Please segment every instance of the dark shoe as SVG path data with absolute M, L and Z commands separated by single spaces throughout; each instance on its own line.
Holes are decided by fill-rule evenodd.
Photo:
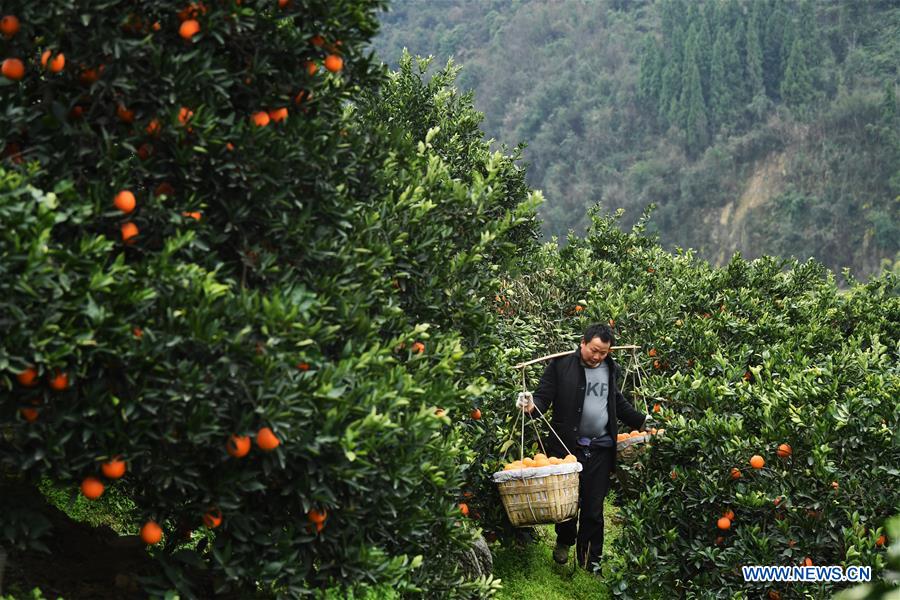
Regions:
M 553 560 L 557 563 L 563 565 L 567 563 L 569 554 L 570 546 L 559 544 L 557 543 L 553 551 Z

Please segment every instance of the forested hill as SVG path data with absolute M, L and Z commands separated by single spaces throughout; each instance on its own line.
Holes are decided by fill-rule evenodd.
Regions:
M 587 207 L 599 201 L 606 210 L 625 209 L 625 222 L 634 221 L 650 202 L 657 205 L 652 221 L 664 245 L 696 248 L 714 263 L 726 262 L 735 250 L 750 258 L 764 254 L 817 258 L 836 271 L 848 266 L 860 278 L 900 261 L 900 121 L 897 92 L 900 63 L 900 0 L 849 2 L 634 0 L 393 0 L 374 48 L 383 61 L 395 67 L 404 46 L 413 54 L 433 55 L 439 65 L 451 57 L 462 67 L 457 86 L 473 92 L 487 135 L 510 146 L 525 142 L 529 185 L 543 190 L 547 201 L 542 210 L 545 234 L 563 236 L 570 227 L 583 232 Z

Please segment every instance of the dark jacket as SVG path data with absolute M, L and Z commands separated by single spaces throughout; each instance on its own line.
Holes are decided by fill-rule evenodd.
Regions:
M 551 361 L 545 369 L 537 389 L 532 395 L 536 406 L 543 414 L 552 406 L 553 414 L 550 423 L 568 449 L 574 452 L 583 407 L 586 379 L 581 360 L 580 348 L 572 354 L 560 357 Z M 630 402 L 626 400 L 619 389 L 618 381 L 621 376 L 621 370 L 609 354 L 605 360 L 610 370 L 608 404 L 608 432 L 614 441 L 618 432 L 618 418 L 632 429 L 638 429 L 643 425 L 646 415 L 636 410 Z M 566 452 L 553 432 L 549 432 L 544 443 L 549 456 L 565 457 Z M 532 411 L 531 416 L 539 419 L 537 411 Z

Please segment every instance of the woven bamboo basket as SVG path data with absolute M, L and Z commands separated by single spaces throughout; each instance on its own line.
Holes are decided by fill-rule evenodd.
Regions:
M 648 447 L 647 443 L 651 438 L 650 433 L 642 436 L 629 439 L 617 442 L 617 462 L 630 463 L 635 461 Z
M 580 463 L 571 463 L 571 471 L 563 473 L 552 473 L 559 470 L 559 466 L 520 469 L 521 476 L 517 476 L 512 472 L 502 472 L 495 474 L 495 478 L 502 473 L 509 473 L 507 481 L 497 481 L 498 488 L 504 507 L 513 526 L 522 527 L 562 522 L 575 517 L 578 509 Z M 539 471 L 550 471 L 545 475 Z

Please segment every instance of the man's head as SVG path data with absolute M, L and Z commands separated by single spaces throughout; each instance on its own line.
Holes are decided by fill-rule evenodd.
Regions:
M 586 329 L 583 336 L 580 347 L 581 357 L 584 363 L 592 368 L 598 366 L 607 356 L 614 341 L 614 336 L 612 331 L 607 325 L 599 324 L 593 324 Z

